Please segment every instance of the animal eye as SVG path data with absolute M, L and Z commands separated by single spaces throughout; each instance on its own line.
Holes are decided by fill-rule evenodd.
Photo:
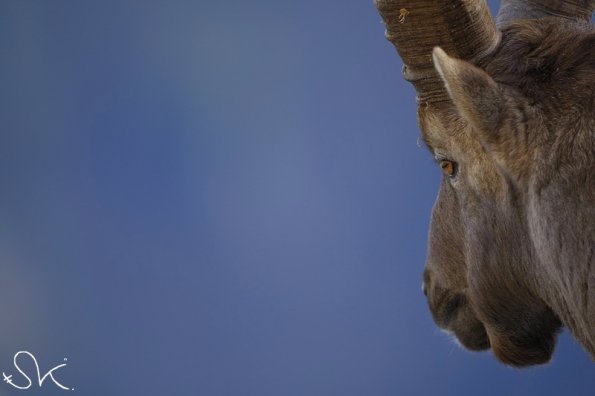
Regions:
M 451 178 L 455 176 L 457 171 L 457 165 L 454 161 L 446 160 L 445 161 L 444 159 L 439 161 L 440 168 L 441 168 L 444 175 Z

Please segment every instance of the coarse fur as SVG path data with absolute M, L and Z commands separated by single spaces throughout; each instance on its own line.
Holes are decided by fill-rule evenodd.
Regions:
M 452 332 L 466 348 L 477 350 L 491 348 L 498 359 L 513 366 L 540 364 L 550 361 L 560 327 L 565 325 L 595 360 L 595 93 L 595 34 L 590 23 L 551 17 L 538 20 L 520 20 L 504 27 L 497 49 L 474 65 L 451 57 L 438 48 L 434 50 L 434 62 L 452 101 L 419 106 L 418 117 L 424 141 L 438 161 L 447 160 L 456 163 L 456 174 L 444 176 L 433 212 L 428 241 L 428 254 L 424 275 L 424 288 L 433 317 L 439 326 Z

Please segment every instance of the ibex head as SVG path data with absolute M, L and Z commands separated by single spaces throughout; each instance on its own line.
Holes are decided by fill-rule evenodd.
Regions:
M 545 285 L 556 287 L 543 266 L 547 255 L 536 240 L 546 227 L 539 225 L 540 194 L 569 193 L 563 182 L 553 193 L 548 189 L 552 181 L 593 172 L 593 159 L 577 158 L 577 151 L 595 154 L 593 88 L 595 82 L 594 37 L 589 24 L 595 1 L 504 1 L 495 24 L 484 0 L 423 1 L 377 0 L 376 4 L 386 24 L 388 38 L 396 47 L 404 62 L 404 77 L 415 85 L 418 97 L 418 119 L 423 139 L 444 174 L 433 211 L 428 243 L 428 255 L 423 277 L 423 286 L 435 323 L 455 335 L 462 345 L 471 350 L 492 349 L 497 358 L 510 365 L 521 366 L 548 362 L 553 351 L 557 333 L 562 324 L 572 320 L 571 315 L 551 308 L 564 306 L 555 293 L 541 292 Z

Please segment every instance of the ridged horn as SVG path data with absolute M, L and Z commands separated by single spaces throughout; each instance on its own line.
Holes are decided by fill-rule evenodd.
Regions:
M 485 0 L 374 0 L 386 27 L 386 37 L 396 48 L 404 63 L 403 74 L 405 79 L 413 83 L 417 92 L 418 103 L 432 103 L 450 100 L 442 82 L 432 63 L 432 49 L 438 45 L 450 56 L 473 62 L 490 53 L 498 45 L 500 34 L 492 18 Z
M 500 8 L 496 19 L 497 27 L 502 27 L 519 19 L 537 19 L 549 16 L 555 16 L 570 19 L 581 19 L 587 21 L 591 19 L 595 6 L 595 0 L 502 0 Z

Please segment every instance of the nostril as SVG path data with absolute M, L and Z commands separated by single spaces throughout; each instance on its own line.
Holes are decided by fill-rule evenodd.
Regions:
M 427 298 L 428 295 L 428 285 L 430 285 L 430 272 L 428 268 L 426 267 L 423 272 L 422 282 L 421 289 L 423 293 Z

